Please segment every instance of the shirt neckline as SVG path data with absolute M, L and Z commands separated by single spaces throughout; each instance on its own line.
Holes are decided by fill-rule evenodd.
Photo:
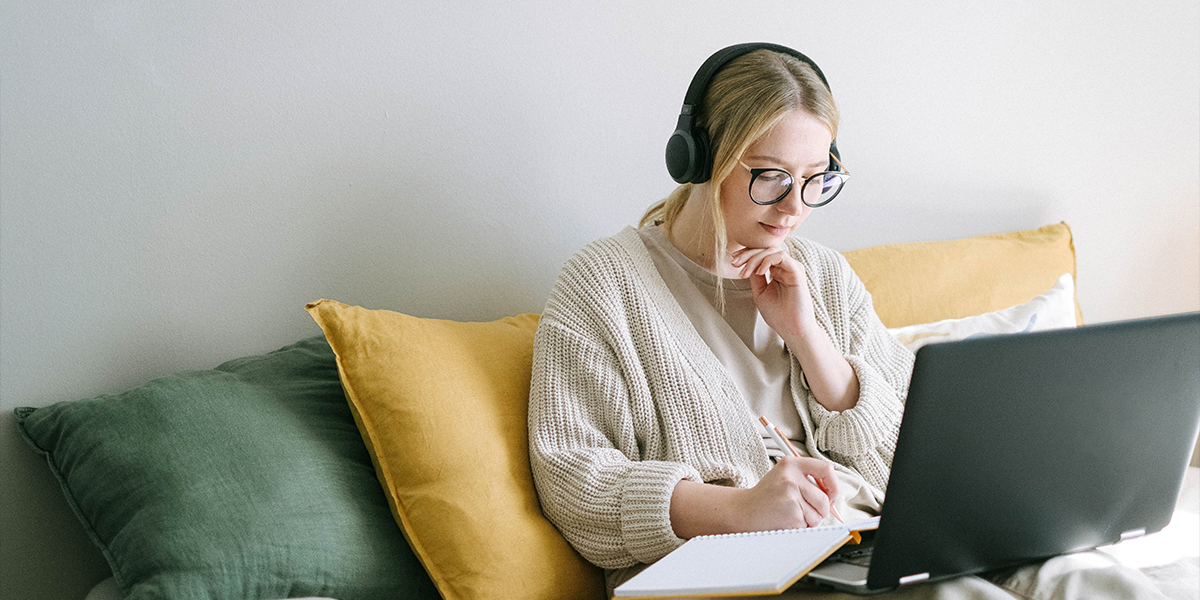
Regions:
M 650 225 L 645 228 L 650 238 L 675 262 L 680 265 L 693 281 L 713 289 L 717 289 L 718 277 L 693 261 L 672 244 L 666 235 L 664 228 L 660 225 Z M 739 279 L 723 278 L 723 288 L 728 292 L 751 292 L 751 284 L 749 279 Z

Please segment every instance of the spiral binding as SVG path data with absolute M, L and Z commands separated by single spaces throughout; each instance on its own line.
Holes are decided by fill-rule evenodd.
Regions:
M 844 530 L 849 531 L 848 527 L 844 525 L 830 525 L 807 528 L 783 529 L 749 532 L 745 532 L 722 534 L 715 534 L 696 536 L 692 539 L 713 538 L 748 537 L 814 531 Z

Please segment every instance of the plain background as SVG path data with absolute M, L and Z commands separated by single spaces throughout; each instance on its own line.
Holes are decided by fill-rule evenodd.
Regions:
M 203 369 L 319 334 L 302 305 L 320 298 L 426 316 L 480 321 L 541 309 L 561 265 L 579 246 L 635 223 L 646 207 L 673 189 L 661 157 L 692 73 L 713 50 L 742 41 L 772 41 L 798 48 L 823 67 L 844 115 L 838 142 L 853 179 L 838 201 L 815 212 L 800 233 L 842 251 L 882 243 L 955 238 L 1067 222 L 1073 228 L 1078 255 L 1078 290 L 1086 321 L 1099 322 L 1200 309 L 1200 6 L 1193 0 L 1146 2 L 680 2 L 469 1 L 154 2 L 141 0 L 42 3 L 16 0 L 0 9 L 0 598 L 75 599 L 108 574 L 47 470 L 17 434 L 12 409 L 118 392 L 178 370 Z

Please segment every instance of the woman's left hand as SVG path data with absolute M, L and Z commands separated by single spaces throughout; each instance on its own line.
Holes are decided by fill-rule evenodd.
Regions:
M 857 374 L 817 322 L 805 267 L 783 249 L 765 249 L 743 248 L 732 253 L 732 265 L 740 270 L 741 276 L 750 279 L 755 303 L 763 319 L 784 341 L 804 369 L 806 380 L 816 400 L 829 411 L 845 411 L 857 405 L 860 390 Z
M 786 340 L 793 335 L 800 335 L 805 325 L 815 323 L 813 303 L 804 266 L 789 255 L 785 248 L 742 248 L 732 253 L 732 266 L 739 269 L 741 276 L 750 279 L 755 303 L 765 322 Z

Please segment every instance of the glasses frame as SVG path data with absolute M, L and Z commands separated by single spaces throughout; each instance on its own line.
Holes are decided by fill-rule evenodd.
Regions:
M 766 206 L 780 202 L 790 194 L 794 188 L 797 178 L 784 168 L 751 168 L 739 159 L 738 163 L 750 172 L 751 178 L 748 187 L 748 195 L 755 204 Z M 751 191 L 754 183 L 760 175 L 770 172 L 780 172 L 785 174 L 792 182 L 778 198 L 766 202 L 762 202 L 755 199 Z M 837 171 L 823 171 L 805 178 L 801 184 L 800 197 L 802 203 L 811 208 L 818 208 L 826 205 L 833 201 L 841 192 L 841 188 L 832 196 L 823 202 L 811 204 L 804 200 L 804 191 L 809 183 L 818 178 L 832 173 L 837 174 L 848 179 L 850 172 L 846 169 L 837 156 L 830 152 L 830 157 L 841 170 Z M 842 185 L 844 189 L 844 180 Z

